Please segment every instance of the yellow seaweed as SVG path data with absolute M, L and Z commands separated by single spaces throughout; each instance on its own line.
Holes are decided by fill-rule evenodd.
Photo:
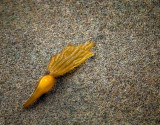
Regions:
M 57 77 L 63 75 L 68 72 L 69 72 L 80 65 L 85 62 L 85 60 L 94 55 L 91 51 L 91 49 L 94 45 L 94 43 L 92 42 L 87 42 L 87 43 L 79 45 L 80 46 L 73 46 L 69 44 L 62 52 L 53 56 L 50 61 L 48 65 L 48 67 L 49 75 L 46 75 L 41 78 L 34 92 L 24 105 L 25 109 L 26 108 L 36 101 L 40 96 L 47 92 L 51 90 L 51 89 L 54 85 L 55 81 L 55 77 Z

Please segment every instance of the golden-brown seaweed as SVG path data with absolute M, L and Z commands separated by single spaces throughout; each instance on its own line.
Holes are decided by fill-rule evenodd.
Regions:
M 51 75 L 53 75 L 55 77 L 62 75 L 70 71 L 74 68 L 79 66 L 81 64 L 88 58 L 94 55 L 90 50 L 94 45 L 94 43 L 90 42 L 85 43 L 87 44 L 76 46 L 68 45 L 61 53 L 54 56 L 52 58 L 48 66 L 48 69 Z
M 94 45 L 94 43 L 92 42 L 87 42 L 87 43 L 79 45 L 80 46 L 73 46 L 69 44 L 62 52 L 53 56 L 50 61 L 48 65 L 48 67 L 49 75 L 46 75 L 42 77 L 38 84 L 36 89 L 32 95 L 24 105 L 25 108 L 29 106 L 38 98 L 43 94 L 51 90 L 52 87 L 54 86 L 55 78 L 56 77 L 60 76 L 72 70 L 76 67 L 77 67 L 81 64 L 85 62 L 86 59 L 94 55 L 91 51 L 91 49 Z

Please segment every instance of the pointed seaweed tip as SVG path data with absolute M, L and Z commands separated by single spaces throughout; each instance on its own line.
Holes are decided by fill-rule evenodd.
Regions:
M 91 49 L 95 44 L 93 42 L 89 41 L 83 45 L 82 48 L 83 49 L 88 51 L 92 50 Z

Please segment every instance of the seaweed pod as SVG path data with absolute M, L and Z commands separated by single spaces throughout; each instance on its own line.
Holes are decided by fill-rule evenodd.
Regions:
M 51 89 L 54 85 L 55 84 L 55 80 L 53 76 L 49 75 L 46 75 L 42 77 L 38 83 L 38 84 L 35 90 L 29 99 L 25 102 L 24 107 L 26 108 L 30 106 L 32 104 L 42 95 L 47 92 L 51 90 Z
M 94 55 L 90 50 L 91 50 L 91 49 L 94 45 L 94 43 L 92 42 L 87 42 L 87 43 L 79 45 L 80 46 L 73 46 L 69 44 L 62 52 L 52 57 L 48 66 L 48 69 L 50 73 L 53 77 L 57 77 L 62 75 L 72 70 L 76 67 L 77 67 L 81 64 L 85 62 L 85 60 Z

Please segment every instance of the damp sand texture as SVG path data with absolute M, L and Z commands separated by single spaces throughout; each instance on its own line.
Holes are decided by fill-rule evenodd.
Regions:
M 159 39 L 160 29 L 160 25 L 159 8 L 160 4 L 158 0 L 150 1 L 130 1 L 126 0 L 122 1 L 78 0 L 66 0 L 48 1 L 35 0 L 23 1 L 25 0 L 15 1 L 4 0 L 0 2 L 0 124 L 5 125 L 15 124 L 19 125 L 26 124 L 36 125 L 57 124 L 71 125 L 76 124 L 85 125 L 128 124 L 128 125 L 139 124 L 158 124 L 160 120 L 159 117 L 160 112 L 159 108 L 160 100 L 159 102 L 160 74 L 159 66 L 160 56 L 160 43 Z M 87 41 L 93 41 L 96 45 L 93 49 L 94 56 L 90 58 L 81 66 L 74 71 L 56 79 L 56 83 L 53 89 L 48 93 L 43 96 L 34 104 L 29 109 L 24 109 L 23 105 L 34 90 L 40 77 L 48 73 L 46 67 L 50 59 L 54 54 L 58 53 L 69 44 L 76 45 L 84 44 Z

